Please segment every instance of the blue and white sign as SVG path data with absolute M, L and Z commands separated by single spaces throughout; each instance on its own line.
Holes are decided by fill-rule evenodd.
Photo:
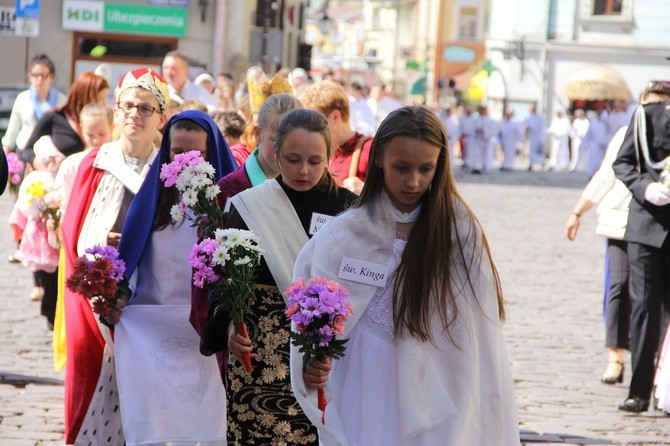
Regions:
M 40 4 L 39 0 L 15 0 L 16 9 L 15 36 L 36 37 L 39 35 L 39 14 Z
M 24 18 L 39 19 L 40 0 L 16 0 L 16 18 Z

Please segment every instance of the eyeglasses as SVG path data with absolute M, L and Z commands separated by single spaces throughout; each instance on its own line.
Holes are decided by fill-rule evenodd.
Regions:
M 51 75 L 51 73 L 30 73 L 30 77 L 34 79 L 48 79 Z
M 121 110 L 127 115 L 131 114 L 134 108 L 136 108 L 140 116 L 145 117 L 151 117 L 154 113 L 159 111 L 159 109 L 155 107 L 151 106 L 147 104 L 137 104 L 137 105 L 127 102 L 122 103 L 117 103 L 117 107 Z

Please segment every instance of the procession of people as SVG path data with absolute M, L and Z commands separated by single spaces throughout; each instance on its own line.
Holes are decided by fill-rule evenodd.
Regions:
M 506 107 L 499 122 L 484 103 L 431 108 L 404 104 L 380 83 L 366 86 L 356 80 L 314 80 L 302 69 L 287 70 L 286 78 L 252 66 L 237 90 L 229 74 L 188 76 L 188 56 L 177 50 L 165 54 L 161 74 L 146 66 L 129 70 L 112 83 L 104 71 L 80 73 L 65 96 L 53 88 L 54 64 L 45 54 L 36 54 L 29 66 L 30 89 L 16 100 L 0 161 L 0 194 L 7 184 L 15 189 L 15 206 L 8 220 L 17 248 L 7 261 L 22 263 L 35 277 L 29 299 L 40 300 L 46 328 L 53 331 L 54 366 L 65 371 L 65 440 L 67 445 L 356 445 L 519 444 L 519 425 L 512 372 L 503 334 L 506 312 L 504 292 L 486 232 L 459 190 L 458 177 L 490 172 L 588 171 L 594 175 L 565 223 L 567 239 L 575 239 L 582 215 L 598 203 L 598 234 L 607 238 L 605 307 L 607 362 L 601 381 L 608 386 L 624 382 L 624 352 L 632 351 L 629 395 L 617 408 L 635 414 L 655 408 L 670 414 L 670 352 L 667 235 L 670 230 L 670 169 L 666 112 L 670 97 L 670 82 L 650 81 L 637 108 L 615 101 L 601 110 L 557 110 L 548 125 L 536 102 L 528 105 L 526 115 Z M 347 343 L 344 355 L 313 355 L 297 341 L 302 327 L 288 317 L 297 311 L 286 292 L 298 282 L 315 278 L 329 291 L 335 283 L 347 290 L 350 316 L 319 332 L 322 337 Z M 101 311 L 100 299 L 74 287 L 71 278 L 82 272 L 82 259 L 105 252 L 125 266 L 115 282 L 113 300 Z M 242 330 L 229 293 L 235 265 L 249 268 Z M 215 241 L 235 239 L 248 231 L 257 239 L 259 259 L 235 258 L 231 247 L 215 248 Z M 321 317 L 338 305 L 310 294 L 309 314 Z M 203 261 L 207 253 L 222 269 Z M 187 173 L 177 179 L 177 164 Z M 106 101 L 113 88 L 113 105 Z

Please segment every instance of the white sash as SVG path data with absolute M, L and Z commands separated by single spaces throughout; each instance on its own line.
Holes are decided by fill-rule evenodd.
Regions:
M 199 354 L 199 337 L 188 321 L 190 305 L 130 305 L 124 309 L 120 322 L 115 327 L 115 349 L 117 377 L 124 434 L 127 445 L 168 444 L 195 444 L 211 446 L 226 446 L 226 397 L 215 356 L 206 357 Z
M 96 157 L 93 166 L 105 171 L 97 187 L 96 192 L 92 198 L 77 244 L 78 255 L 82 255 L 86 249 L 96 245 L 106 245 L 108 234 L 116 220 L 121 206 L 124 194 L 124 187 L 136 195 L 158 152 L 154 148 L 141 172 L 137 173 L 131 168 L 126 165 L 119 143 L 116 141 L 102 145 Z
M 105 171 L 109 173 L 113 176 L 135 195 L 137 194 L 147 173 L 158 153 L 155 147 L 147 159 L 142 171 L 138 173 L 126 164 L 124 160 L 124 156 L 119 147 L 115 145 L 103 145 L 100 149 L 93 164 L 94 167 Z
M 292 204 L 280 185 L 276 180 L 268 180 L 262 184 L 247 190 L 231 198 L 232 203 L 246 224 L 260 239 L 260 247 L 265 250 L 264 258 L 267 264 L 280 292 L 282 292 L 290 286 L 295 262 L 300 251 L 307 242 L 308 238 Z

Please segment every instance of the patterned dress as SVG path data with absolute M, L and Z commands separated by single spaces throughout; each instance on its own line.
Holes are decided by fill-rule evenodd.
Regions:
M 256 357 L 251 359 L 253 371 L 249 373 L 241 363 L 231 354 L 228 359 L 228 365 L 223 364 L 222 369 L 226 383 L 228 442 L 231 446 L 251 446 L 258 445 L 271 446 L 318 445 L 317 431 L 305 415 L 296 400 L 291 387 L 289 366 L 290 324 L 285 315 L 286 304 L 265 259 L 271 253 L 265 252 L 255 272 L 254 296 L 250 299 L 244 318 Z M 282 237 L 285 233 L 285 225 L 299 223 L 308 237 L 315 231 L 311 230 L 314 214 L 333 216 L 343 211 L 357 197 L 345 189 L 339 188 L 334 192 L 326 187 L 318 185 L 308 191 L 294 191 L 284 184 L 279 176 L 275 181 L 280 185 L 298 217 L 299 222 L 271 220 L 276 227 L 275 236 Z M 225 349 L 227 344 L 221 341 L 226 336 L 229 320 L 229 314 L 220 319 L 212 318 L 211 312 L 201 339 L 201 350 L 211 354 Z M 233 205 L 227 227 L 241 229 L 250 229 Z
M 245 318 L 257 357 L 252 360 L 253 371 L 249 374 L 235 359 L 231 358 L 227 385 L 229 443 L 240 446 L 259 445 L 285 446 L 292 445 L 318 445 L 317 430 L 306 417 L 297 402 L 291 388 L 289 363 L 290 324 L 284 313 L 286 304 L 263 256 L 257 271 L 255 294 Z M 319 185 L 308 191 L 299 192 L 287 187 L 279 176 L 277 181 L 290 201 L 305 233 L 310 237 L 313 232 L 311 223 L 315 214 L 334 216 L 343 211 L 355 198 L 354 194 L 341 187 L 334 193 L 327 188 Z M 287 222 L 277 221 L 275 234 L 280 237 Z M 240 218 L 237 226 L 246 230 L 246 223 Z M 233 210 L 231 220 L 234 227 L 235 213 Z
M 317 445 L 317 430 L 306 417 L 295 399 L 290 384 L 289 359 L 290 325 L 284 313 L 286 306 L 283 298 L 276 286 L 256 285 L 254 298 L 250 301 L 250 310 L 244 318 L 257 355 L 252 361 L 253 370 L 250 374 L 241 363 L 231 355 L 229 359 L 229 367 L 227 381 L 228 425 L 228 440 L 230 445 L 242 446 L 251 445 L 271 445 L 275 446 L 302 445 Z

